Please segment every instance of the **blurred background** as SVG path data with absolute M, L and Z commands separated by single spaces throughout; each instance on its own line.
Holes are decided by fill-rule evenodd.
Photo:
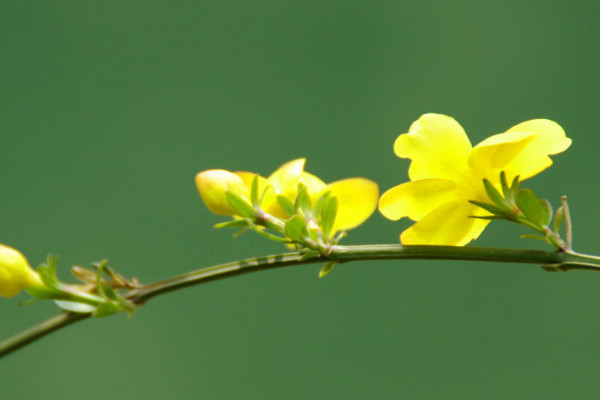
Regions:
M 50 253 L 58 254 L 61 278 L 69 280 L 69 267 L 107 258 L 119 272 L 147 283 L 217 263 L 286 251 L 280 246 L 248 233 L 234 240 L 231 231 L 211 228 L 223 219 L 207 212 L 194 188 L 194 174 L 203 169 L 251 170 L 266 175 L 291 158 L 308 157 L 307 170 L 328 181 L 359 175 L 379 182 L 382 191 L 407 180 L 407 161 L 394 157 L 391 144 L 424 112 L 451 114 L 465 127 L 473 143 L 527 119 L 545 117 L 559 122 L 574 141 L 569 151 L 554 158 L 555 166 L 526 184 L 557 205 L 561 194 L 568 194 L 575 224 L 575 249 L 600 254 L 597 171 L 600 140 L 596 123 L 600 100 L 599 5 L 588 1 L 305 1 L 96 1 L 4 2 L 0 14 L 0 227 L 0 242 L 21 249 L 36 266 Z M 600 275 L 589 272 L 548 273 L 535 266 L 464 262 L 389 261 L 352 263 L 338 267 L 325 279 L 317 280 L 318 265 L 261 272 L 191 288 L 152 300 L 129 320 L 123 315 L 78 323 L 0 360 L 2 396 L 27 399 L 323 399 L 508 399 L 596 399 L 599 395 Z M 0 337 L 6 337 L 57 313 L 53 304 L 18 305 L 25 296 L 0 301 Z M 395 243 L 408 222 L 392 223 L 377 213 L 343 243 Z M 492 224 L 474 246 L 545 248 L 543 244 L 518 239 L 523 230 L 502 222 Z

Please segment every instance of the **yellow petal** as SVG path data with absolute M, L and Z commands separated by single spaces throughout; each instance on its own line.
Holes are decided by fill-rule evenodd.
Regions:
M 555 122 L 545 119 L 536 119 L 524 122 L 513 127 L 508 130 L 506 134 L 512 134 L 516 132 L 524 132 L 537 134 L 535 140 L 531 141 L 523 151 L 513 160 L 506 167 L 507 173 L 513 176 L 520 175 L 522 179 L 527 179 L 537 174 L 552 165 L 552 160 L 547 156 L 560 153 L 566 150 L 571 144 L 571 139 L 566 137 L 565 133 L 561 126 Z
M 319 178 L 314 175 L 307 172 L 302 172 L 301 176 L 299 181 L 306 186 L 308 191 L 310 195 L 315 195 L 321 192 L 327 185 Z
M 227 201 L 225 196 L 225 192 L 230 191 L 234 192 L 244 198 L 249 200 L 249 191 L 240 177 L 233 173 L 225 170 L 215 169 L 203 171 L 197 174 L 195 179 L 198 190 L 205 204 L 210 211 L 219 215 L 232 215 L 236 214 Z
M 453 181 L 445 179 L 423 179 L 402 184 L 390 189 L 383 194 L 379 202 L 379 211 L 387 218 L 393 220 L 397 220 L 404 217 L 408 217 L 414 220 L 418 220 L 445 203 L 456 200 L 456 185 Z
M 467 167 L 467 158 L 472 146 L 462 127 L 453 118 L 439 114 L 425 114 L 412 124 L 408 133 L 400 135 L 394 143 L 395 154 L 399 157 L 412 159 L 409 169 L 409 176 L 411 180 L 434 178 L 454 179 L 463 175 Z
M 401 242 L 406 245 L 444 245 L 463 246 L 478 237 L 490 221 L 469 217 L 475 215 L 481 215 L 482 211 L 477 207 L 466 202 L 451 202 L 441 206 L 432 212 L 403 232 L 400 236 Z
M 338 181 L 328 184 L 324 191 L 330 191 L 332 196 L 336 197 L 338 201 L 338 209 L 332 232 L 345 231 L 357 227 L 370 217 L 375 210 L 377 205 L 379 194 L 379 190 L 376 183 L 364 178 L 350 178 Z
M 532 133 L 520 132 L 513 132 L 494 135 L 484 140 L 475 146 L 468 158 L 468 162 L 478 180 L 485 178 L 489 180 L 498 180 L 499 175 L 501 170 L 506 170 L 507 166 L 521 154 L 531 141 L 532 142 L 538 136 Z M 508 179 L 512 179 L 515 175 L 509 174 Z
M 307 187 L 309 196 L 314 203 L 319 192 L 326 186 L 324 182 L 312 174 L 303 171 L 307 159 L 301 158 L 286 163 L 277 169 L 268 179 L 269 183 L 273 186 L 275 192 L 270 202 L 266 202 L 263 208 L 266 212 L 280 219 L 286 219 L 290 217 L 282 209 L 276 199 L 276 195 L 281 195 L 294 202 L 298 193 L 298 184 L 301 183 Z
M 25 257 L 17 250 L 7 246 L 0 244 L 0 296 L 7 297 L 11 297 L 17 294 L 24 288 L 30 286 L 41 286 L 42 284 L 40 277 L 30 266 Z
M 249 194 L 251 193 L 252 189 L 253 180 L 258 177 L 258 194 L 259 200 L 262 196 L 262 204 L 268 203 L 274 200 L 274 191 L 271 185 L 267 179 L 257 174 L 252 172 L 242 171 L 238 171 L 233 173 L 241 178 L 244 184 L 247 189 Z
M 299 159 L 293 160 L 284 164 L 269 176 L 268 180 L 274 187 L 276 193 L 284 196 L 291 200 L 295 199 L 299 182 L 303 171 L 306 160 L 304 157 Z

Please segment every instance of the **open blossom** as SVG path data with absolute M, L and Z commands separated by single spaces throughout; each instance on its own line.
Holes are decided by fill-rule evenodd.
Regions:
M 313 202 L 325 192 L 330 192 L 338 201 L 337 212 L 332 231 L 333 233 L 354 228 L 361 224 L 373 213 L 377 206 L 379 192 L 377 184 L 364 178 L 350 178 L 327 184 L 314 175 L 304 171 L 305 159 L 301 158 L 285 163 L 267 178 L 258 175 L 258 192 L 264 194 L 260 206 L 265 212 L 277 218 L 284 220 L 291 218 L 282 208 L 277 200 L 277 196 L 283 196 L 293 203 L 298 195 L 298 187 L 300 183 L 306 186 L 309 196 Z M 257 174 L 245 171 L 237 172 L 231 172 L 224 170 L 205 170 L 196 175 L 196 185 L 203 200 L 210 211 L 220 215 L 236 215 L 236 211 L 229 204 L 225 195 L 227 191 L 234 192 L 250 204 L 250 196 L 253 179 Z
M 544 119 L 530 120 L 519 124 L 500 134 L 493 135 L 473 147 L 463 129 L 453 118 L 438 114 L 425 114 L 412 124 L 408 133 L 400 135 L 394 143 L 394 151 L 398 157 L 412 159 L 409 169 L 410 181 L 389 189 L 382 196 L 379 203 L 379 209 L 386 218 L 393 220 L 407 217 L 417 222 L 401 234 L 400 239 L 403 244 L 452 245 L 462 246 L 477 238 L 490 221 L 471 217 L 490 215 L 484 210 L 468 201 L 490 202 L 483 183 L 485 178 L 498 188 L 500 187 L 500 173 L 504 171 L 509 182 L 517 175 L 522 180 L 532 177 L 550 166 L 553 162 L 548 156 L 565 151 L 572 142 L 557 123 Z
M 0 244 L 0 296 L 7 297 L 11 297 L 16 295 L 24 288 L 30 286 L 41 286 L 42 284 L 40 277 L 30 266 L 25 257 L 17 250 L 7 246 Z

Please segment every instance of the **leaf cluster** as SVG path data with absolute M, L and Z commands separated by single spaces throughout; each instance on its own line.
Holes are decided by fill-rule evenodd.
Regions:
M 94 271 L 76 266 L 72 268 L 73 275 L 81 281 L 83 285 L 70 285 L 60 282 L 56 274 L 57 257 L 49 255 L 46 262 L 38 266 L 38 273 L 44 286 L 32 286 L 25 289 L 35 300 L 48 299 L 54 300 L 59 307 L 66 311 L 80 313 L 90 313 L 94 317 L 104 317 L 121 312 L 126 312 L 130 314 L 135 310 L 136 306 L 124 298 L 117 292 L 118 289 L 125 288 L 130 289 L 138 286 L 137 280 L 129 281 L 108 267 L 106 260 L 93 264 Z
M 559 233 L 565 217 L 565 204 L 558 208 L 555 214 L 549 201 L 545 199 L 539 199 L 531 189 L 520 189 L 519 175 L 515 177 L 509 186 L 504 170 L 500 175 L 501 192 L 486 178 L 482 181 L 491 203 L 476 201 L 469 201 L 473 204 L 489 212 L 490 216 L 474 216 L 474 218 L 487 219 L 502 219 L 526 226 L 539 233 L 522 235 L 523 238 L 530 238 L 545 241 L 558 250 L 564 251 L 568 248 L 567 243 L 561 238 Z
M 299 182 L 296 198 L 292 200 L 281 194 L 276 194 L 276 201 L 288 218 L 279 218 L 272 215 L 261 208 L 261 204 L 266 192 L 272 188 L 266 187 L 261 194 L 259 190 L 258 177 L 255 177 L 251 185 L 250 201 L 230 191 L 226 192 L 226 198 L 229 204 L 237 213 L 233 220 L 215 225 L 216 228 L 232 227 L 238 229 L 236 236 L 247 230 L 251 230 L 268 239 L 284 243 L 291 247 L 305 251 L 303 258 L 304 260 L 321 256 L 328 256 L 331 252 L 332 246 L 337 244 L 346 233 L 333 231 L 338 208 L 338 199 L 327 190 L 316 199 L 312 199 L 307 187 Z M 325 276 L 333 266 L 328 264 L 321 272 L 319 276 Z

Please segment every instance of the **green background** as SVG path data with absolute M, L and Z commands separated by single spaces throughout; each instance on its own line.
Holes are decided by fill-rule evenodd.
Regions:
M 251 170 L 267 175 L 288 159 L 308 157 L 307 170 L 328 181 L 361 175 L 379 182 L 382 191 L 406 180 L 408 162 L 393 156 L 392 141 L 424 112 L 450 114 L 463 124 L 473 143 L 527 119 L 545 117 L 558 121 L 574 141 L 570 151 L 555 158 L 555 166 L 527 184 L 556 205 L 561 194 L 568 194 L 573 212 L 576 250 L 600 254 L 596 147 L 600 144 L 596 120 L 600 104 L 599 7 L 592 1 L 208 1 L 5 1 L 0 2 L 0 210 L 1 242 L 21 249 L 35 266 L 50 252 L 60 255 L 60 277 L 69 279 L 68 267 L 108 258 L 121 273 L 150 282 L 211 264 L 284 251 L 280 246 L 250 234 L 232 240 L 230 231 L 212 229 L 211 225 L 224 220 L 207 212 L 195 190 L 193 175 L 203 169 Z M 600 311 L 600 276 L 590 272 L 546 273 L 536 266 L 457 262 L 355 262 L 335 269 L 326 279 L 317 280 L 318 265 L 256 273 L 192 288 L 153 300 L 129 320 L 123 315 L 75 324 L 0 361 L 1 398 L 46 399 L 298 399 L 321 398 L 360 399 L 596 399 L 600 394 Z M 0 336 L 5 337 L 56 313 L 52 303 L 18 307 L 21 297 L 0 301 Z M 394 243 L 408 222 L 392 223 L 377 213 L 344 243 Z M 475 245 L 544 248 L 542 244 L 517 239 L 523 229 L 501 222 L 492 224 Z

